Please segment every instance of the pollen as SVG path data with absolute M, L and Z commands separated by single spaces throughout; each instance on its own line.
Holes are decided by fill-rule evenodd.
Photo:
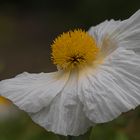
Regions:
M 95 39 L 86 32 L 80 29 L 72 31 L 69 31 L 60 35 L 56 38 L 51 46 L 52 48 L 52 57 L 53 63 L 62 69 L 72 69 L 76 67 L 79 67 L 89 65 L 93 63 L 97 56 L 100 50 L 97 46 L 96 43 Z

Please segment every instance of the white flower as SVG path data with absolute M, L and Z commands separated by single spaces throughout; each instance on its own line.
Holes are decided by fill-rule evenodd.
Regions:
M 115 20 L 106 21 L 96 26 L 89 29 L 88 33 L 81 30 L 77 30 L 64 33 L 57 38 L 52 45 L 52 57 L 53 61 L 59 68 L 58 72 L 34 74 L 24 73 L 15 77 L 16 78 L 1 81 L 0 86 L 0 94 L 9 99 L 21 109 L 27 112 L 35 122 L 48 130 L 58 134 L 67 135 L 79 135 L 85 133 L 90 126 L 93 126 L 97 123 L 101 123 L 111 121 L 123 112 L 133 109 L 140 104 L 140 11 L 137 11 L 133 16 L 126 20 L 122 21 L 113 21 Z

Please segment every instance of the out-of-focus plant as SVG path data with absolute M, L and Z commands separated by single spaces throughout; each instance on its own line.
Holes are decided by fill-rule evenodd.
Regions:
M 11 102 L 7 99 L 1 96 L 0 97 L 0 121 L 4 121 L 2 120 L 7 119 L 16 115 L 18 113 L 16 113 L 14 108 Z
M 12 103 L 10 101 L 1 96 L 0 97 L 0 105 L 4 105 L 8 106 Z
M 1 96 L 0 97 L 0 121 L 3 121 L 3 119 L 7 119 L 8 118 L 12 115 L 13 117 L 13 111 L 12 113 L 13 109 L 13 106 L 11 102 L 12 101 L 10 101 L 7 99 Z M 0 63 L 0 75 L 4 69 L 4 64 L 1 60 Z

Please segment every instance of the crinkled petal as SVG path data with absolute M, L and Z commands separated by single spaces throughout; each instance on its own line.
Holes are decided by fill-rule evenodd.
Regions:
M 85 72 L 85 75 L 83 79 L 79 80 L 79 97 L 83 103 L 84 105 L 84 110 L 86 114 L 87 117 L 94 122 L 99 123 L 110 121 L 117 117 L 118 116 L 123 112 L 125 112 L 131 109 L 133 109 L 140 104 L 140 57 L 135 54 L 133 52 L 126 50 L 122 50 L 120 49 L 111 56 L 110 59 L 106 60 L 106 62 L 98 68 L 97 72 Z
M 103 41 L 105 37 L 110 35 L 110 34 L 114 33 L 120 24 L 121 22 L 120 20 L 116 21 L 112 19 L 112 20 L 109 21 L 107 20 L 103 22 L 98 25 L 91 27 L 88 32 L 89 32 L 90 35 L 94 37 L 98 45 L 98 47 L 102 47 L 103 45 Z
M 50 105 L 51 106 L 45 107 L 43 109 L 36 113 L 31 113 L 30 115 L 35 122 L 39 124 L 45 128 L 49 131 L 55 132 L 55 133 L 63 135 L 72 135 L 77 136 L 81 134 L 85 133 L 90 126 L 94 126 L 94 123 L 93 123 L 86 117 L 84 112 L 83 111 L 83 106 L 78 97 L 77 92 L 77 77 L 74 71 L 70 76 L 70 77 L 67 83 L 61 93 L 56 96 Z
M 77 72 L 73 72 L 69 76 L 70 72 L 66 73 L 55 72 L 53 73 L 46 73 L 34 74 L 24 73 L 19 75 L 12 79 L 6 80 L 1 81 L 0 86 L 0 94 L 5 97 L 13 101 L 13 103 L 17 105 L 20 109 L 25 110 L 30 115 L 34 122 L 38 124 L 48 130 L 58 134 L 65 135 L 74 135 L 76 136 L 85 133 L 90 126 L 94 126 L 94 123 L 93 123 L 86 117 L 84 112 L 83 111 L 83 106 L 78 97 L 77 92 Z
M 106 122 L 112 120 L 118 116 L 122 113 L 134 108 L 140 104 L 140 54 L 135 50 L 140 50 L 140 11 L 137 11 L 134 15 L 127 20 L 120 22 L 116 21 L 107 21 L 95 27 L 91 28 L 90 33 L 101 43 L 101 50 L 105 46 L 108 50 L 114 48 L 114 50 L 108 53 L 104 58 L 102 64 L 100 65 L 94 71 L 94 67 L 91 71 L 85 71 L 84 77 L 83 75 L 83 80 L 79 80 L 78 88 L 79 90 L 78 94 L 81 101 L 84 105 L 84 110 L 88 118 L 94 122 L 99 123 Z M 114 43 L 115 47 L 110 43 L 104 43 L 104 39 L 106 39 L 106 35 Z
M 1 81 L 0 84 L 0 95 L 1 95 L 9 99 L 21 109 L 27 112 L 37 112 L 43 108 L 44 106 L 48 106 L 56 95 L 61 92 L 61 91 L 65 85 L 68 79 L 69 75 L 68 73 L 63 74 L 60 72 L 46 73 L 34 74 L 30 74 L 26 72 L 24 73 L 19 75 L 14 78 L 6 80 Z
M 110 38 L 116 42 L 119 47 L 121 46 L 122 47 L 127 49 L 131 49 L 135 50 L 136 49 L 140 49 L 140 30 L 140 10 L 137 11 L 137 12 L 128 19 L 123 21 L 113 21 L 115 20 L 106 21 L 94 27 L 91 27 L 88 32 L 89 32 L 89 34 L 93 36 L 96 40 L 99 47 L 104 47 L 103 41 L 106 37 L 106 36 Z

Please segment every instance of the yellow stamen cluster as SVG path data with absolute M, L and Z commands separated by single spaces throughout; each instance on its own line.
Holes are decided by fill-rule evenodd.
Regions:
M 53 63 L 60 67 L 62 69 L 71 69 L 75 67 L 83 66 L 89 64 L 90 64 L 95 60 L 97 55 L 99 51 L 99 49 L 97 46 L 95 41 L 93 37 L 88 34 L 89 33 L 84 31 L 80 29 L 78 30 L 70 31 L 62 34 L 60 35 L 56 38 L 51 46 L 52 48 L 52 57 Z

